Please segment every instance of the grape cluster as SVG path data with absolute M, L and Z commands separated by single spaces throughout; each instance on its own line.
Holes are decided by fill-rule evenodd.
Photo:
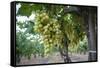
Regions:
M 57 45 L 57 46 L 61 45 L 62 37 L 62 32 L 60 28 L 61 28 L 61 27 L 57 19 L 52 18 L 51 19 L 47 13 L 40 13 L 42 14 L 37 14 L 35 18 L 35 20 L 34 31 L 40 34 L 42 37 L 43 45 L 44 43 L 45 54 L 46 56 L 49 52 L 50 53 L 51 50 L 53 46 Z

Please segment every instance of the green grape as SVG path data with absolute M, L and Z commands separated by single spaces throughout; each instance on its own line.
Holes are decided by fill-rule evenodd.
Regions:
M 52 27 L 49 27 L 49 31 L 52 31 Z
M 41 28 L 44 26 L 41 24 L 40 23 L 38 27 Z
M 51 50 L 52 52 L 52 47 L 56 45 L 60 45 L 61 44 L 62 36 L 63 38 L 62 31 L 60 29 L 60 25 L 57 19 L 51 18 L 50 18 L 48 14 L 44 12 L 44 13 L 37 14 L 35 18 L 37 19 L 35 19 L 36 21 L 35 20 L 34 30 L 41 35 L 43 39 L 40 41 L 43 41 L 44 47 L 45 52 L 44 50 L 44 52 L 46 56 L 50 53 Z

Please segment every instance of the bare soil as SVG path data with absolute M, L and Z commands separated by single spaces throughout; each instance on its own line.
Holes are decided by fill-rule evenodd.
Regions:
M 59 53 L 55 53 L 53 54 L 48 57 L 41 57 L 39 56 L 35 58 L 33 54 L 31 57 L 31 59 L 28 59 L 24 57 L 22 57 L 20 63 L 16 65 L 22 65 L 35 64 L 42 64 L 55 63 L 64 63 L 64 61 L 60 54 Z M 72 62 L 77 62 L 88 61 L 88 54 L 69 54 L 70 58 L 71 58 Z

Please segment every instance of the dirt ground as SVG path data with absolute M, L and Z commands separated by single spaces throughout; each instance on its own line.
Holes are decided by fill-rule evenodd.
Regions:
M 22 65 L 35 64 L 42 64 L 55 63 L 64 63 L 64 61 L 62 57 L 61 57 L 59 53 L 54 53 L 54 54 L 48 57 L 41 57 L 39 56 L 35 58 L 34 58 L 33 54 L 30 60 L 24 57 L 21 58 L 21 62 L 18 64 L 16 65 Z M 73 63 L 74 62 L 87 61 L 88 61 L 88 54 L 83 55 L 85 54 L 69 54 L 70 57 Z

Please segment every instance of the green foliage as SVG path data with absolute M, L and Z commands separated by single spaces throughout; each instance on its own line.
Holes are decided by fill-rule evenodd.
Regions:
M 85 53 L 84 54 L 88 51 L 88 46 L 87 37 L 84 37 L 83 41 L 80 42 L 77 48 L 77 52 L 81 53 Z
M 62 17 L 63 19 L 63 23 L 64 21 L 63 25 L 64 31 L 68 38 L 69 42 L 68 46 L 69 44 L 69 47 L 76 47 L 76 44 L 77 46 L 81 39 L 82 40 L 83 39 L 85 35 L 86 35 L 82 24 L 83 24 L 83 21 L 81 17 L 76 14 L 72 13 L 68 13 Z
M 31 6 L 25 3 L 23 3 L 22 5 L 21 3 L 21 8 L 19 8 L 17 15 L 28 16 L 30 16 L 32 12 Z
M 76 53 L 85 54 L 88 50 L 88 43 L 86 35 L 83 39 L 82 41 L 81 39 L 77 46 L 73 48 L 74 47 L 69 47 L 69 52 L 72 53 Z
M 44 47 L 40 44 L 39 44 L 38 40 L 32 41 L 31 40 L 33 39 L 29 40 L 31 39 L 28 40 L 26 35 L 25 34 L 21 32 L 17 32 L 16 35 L 16 57 L 17 55 L 16 59 L 18 60 L 22 57 L 23 57 L 23 56 L 28 58 L 29 59 L 30 59 L 32 54 L 35 55 L 33 56 L 39 55 L 43 57 L 44 55 Z M 21 61 L 16 61 L 19 62 Z M 20 58 L 18 58 L 19 56 Z
M 21 3 L 21 6 L 18 11 L 17 15 L 26 16 L 30 17 L 29 16 L 33 13 L 31 12 L 37 12 L 41 10 L 43 10 L 43 5 L 41 3 L 40 5 L 34 4 L 30 4 L 30 5 L 25 3 Z
M 34 38 L 27 39 L 29 38 L 27 37 L 31 37 L 26 34 L 30 34 L 33 35 L 33 33 L 35 37 L 35 34 L 33 30 L 33 24 L 34 26 L 33 22 L 29 22 L 31 21 L 25 23 L 24 21 L 24 23 L 20 22 L 17 22 L 17 28 L 18 26 L 19 27 L 19 31 L 18 28 L 16 30 L 17 30 L 16 35 L 16 57 L 17 61 L 15 62 L 20 62 L 21 57 L 23 57 L 23 56 L 28 58 L 29 60 L 31 56 L 33 53 L 35 57 L 36 54 L 43 56 L 44 54 L 44 48 L 43 50 L 44 47 L 39 44 L 38 39 L 37 40 L 36 38 L 34 42 L 33 40 L 32 42 L 31 39 L 32 41 L 33 39 L 34 41 Z M 23 29 L 24 31 L 25 32 L 22 31 Z M 26 31 L 25 29 L 26 27 Z

